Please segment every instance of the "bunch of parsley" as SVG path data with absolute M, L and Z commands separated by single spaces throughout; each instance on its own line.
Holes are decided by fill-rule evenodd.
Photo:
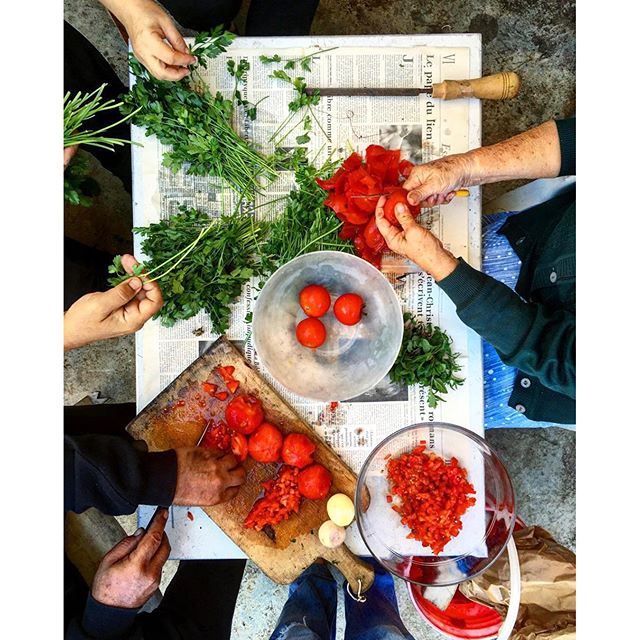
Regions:
M 438 327 L 431 324 L 426 324 L 406 312 L 404 318 L 405 322 L 403 339 L 400 353 L 390 373 L 392 381 L 408 385 L 419 384 L 428 388 L 428 406 L 432 408 L 436 407 L 439 401 L 444 401 L 440 394 L 446 394 L 449 389 L 454 389 L 463 383 L 464 379 L 455 375 L 461 368 L 457 361 L 460 354 L 452 352 L 452 340 L 448 334 Z
M 232 99 L 225 99 L 218 91 L 214 96 L 204 82 L 198 79 L 198 66 L 207 66 L 207 59 L 216 57 L 225 50 L 235 36 L 218 27 L 209 34 L 198 34 L 190 52 L 199 60 L 187 77 L 177 82 L 157 80 L 134 57 L 130 55 L 130 71 L 137 79 L 130 91 L 122 97 L 121 113 L 131 114 L 133 124 L 146 128 L 146 135 L 154 135 L 163 143 L 173 148 L 164 154 L 163 164 L 176 173 L 186 164 L 186 173 L 195 175 L 219 177 L 238 193 L 244 193 L 261 190 L 261 176 L 272 181 L 277 175 L 273 167 L 273 159 L 265 157 L 257 151 L 233 129 L 234 98 L 244 107 L 249 116 L 255 117 L 255 109 L 241 99 L 237 85 Z M 247 63 L 229 70 L 238 81 L 247 69 Z
M 258 258 L 267 228 L 264 223 L 256 222 L 251 215 L 237 211 L 212 220 L 207 214 L 191 208 L 184 207 L 168 219 L 134 230 L 143 237 L 142 250 L 148 259 L 134 270 L 137 275 L 143 274 L 148 281 L 159 281 L 165 303 L 157 315 L 164 326 L 173 326 L 176 321 L 190 318 L 203 309 L 209 315 L 213 332 L 222 334 L 229 326 L 229 306 L 240 296 L 244 284 L 252 277 L 262 274 Z M 115 285 L 128 277 L 122 267 L 119 255 L 109 269 L 112 276 L 110 283 Z

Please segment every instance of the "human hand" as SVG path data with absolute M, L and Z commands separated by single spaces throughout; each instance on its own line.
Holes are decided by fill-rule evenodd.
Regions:
M 473 185 L 471 172 L 472 160 L 470 154 L 457 154 L 451 156 L 447 156 L 425 164 L 415 166 L 402 186 L 408 191 L 408 201 L 413 205 L 420 204 L 424 207 L 430 208 L 442 204 L 448 204 L 455 196 L 455 192 L 462 187 Z
M 117 16 L 124 26 L 130 39 L 135 56 L 149 71 L 152 75 L 161 80 L 178 81 L 189 74 L 187 66 L 196 62 L 196 58 L 190 54 L 186 43 L 168 13 L 153 0 L 101 0 L 104 5 Z
M 78 145 L 74 145 L 69 147 L 64 147 L 63 151 L 63 155 L 64 169 L 66 169 L 70 161 L 74 157 L 78 150 Z
M 137 608 L 142 606 L 159 587 L 162 569 L 169 556 L 171 549 L 167 536 L 164 530 L 169 512 L 164 508 L 158 508 L 146 530 L 140 528 L 133 536 L 128 536 L 122 540 L 106 554 L 99 565 L 93 581 L 91 592 L 94 599 L 107 606 L 126 608 Z
M 64 351 L 82 346 L 98 340 L 126 335 L 136 331 L 163 306 L 162 294 L 157 282 L 145 282 L 139 277 L 134 277 L 105 292 L 97 292 L 84 295 L 73 304 L 64 315 Z M 134 265 L 138 264 L 132 255 L 122 255 L 122 264 L 127 273 L 132 274 Z
M 245 482 L 246 473 L 233 454 L 224 454 L 220 451 L 198 447 L 176 449 L 178 467 L 176 489 L 172 504 L 187 506 L 210 506 L 233 499 L 239 490 L 239 486 Z
M 434 277 L 437 282 L 453 272 L 459 263 L 452 254 L 445 249 L 441 241 L 431 232 L 418 224 L 405 205 L 401 203 L 396 204 L 394 211 L 401 228 L 391 224 L 384 214 L 383 207 L 388 197 L 382 196 L 377 203 L 375 215 L 377 227 L 391 250 L 408 258 Z

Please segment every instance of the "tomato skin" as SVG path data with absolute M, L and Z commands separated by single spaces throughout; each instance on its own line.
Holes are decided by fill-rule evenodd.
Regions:
M 241 462 L 245 461 L 249 452 L 247 438 L 243 434 L 235 432 L 231 437 L 231 452 L 235 455 L 237 459 Z
M 330 295 L 326 288 L 320 285 L 311 284 L 303 288 L 299 294 L 299 304 L 307 316 L 312 317 L 321 317 L 328 311 L 331 305 L 331 300 Z
M 283 442 L 283 436 L 279 429 L 272 424 L 264 421 L 253 434 L 249 437 L 248 447 L 249 455 L 258 462 L 266 463 L 279 462 Z
M 260 400 L 254 396 L 249 394 L 242 394 L 232 399 L 227 406 L 225 412 L 225 417 L 229 426 L 236 431 L 247 436 L 257 429 L 264 419 L 264 412 Z
M 325 342 L 326 336 L 326 330 L 322 322 L 317 318 L 308 317 L 300 322 L 296 328 L 296 336 L 299 343 L 304 346 L 310 348 L 316 348 L 320 346 Z
M 366 245 L 375 253 L 380 253 L 385 248 L 386 244 L 384 238 L 377 227 L 376 218 L 372 217 L 364 229 L 363 235 Z
M 357 324 L 362 319 L 362 310 L 364 306 L 364 300 L 358 294 L 352 293 L 346 293 L 339 297 L 334 304 L 334 313 L 338 321 L 345 325 L 350 326 Z
M 395 188 L 388 196 L 383 208 L 385 218 L 392 224 L 396 226 L 400 226 L 395 214 L 395 208 L 397 204 L 404 204 L 408 209 L 412 216 L 416 217 L 420 211 L 420 207 L 410 205 L 407 199 L 408 192 L 403 188 Z
M 306 498 L 314 500 L 322 500 L 328 495 L 331 485 L 332 480 L 331 475 L 325 467 L 317 463 L 304 468 L 298 476 L 298 487 L 301 495 Z
M 281 453 L 282 460 L 286 464 L 301 469 L 313 463 L 313 454 L 316 450 L 316 446 L 308 436 L 298 433 L 290 433 L 285 437 Z

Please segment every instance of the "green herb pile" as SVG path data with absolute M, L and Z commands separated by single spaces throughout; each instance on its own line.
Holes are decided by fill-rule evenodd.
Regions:
M 100 194 L 100 188 L 97 182 L 92 177 L 88 176 L 89 165 L 86 159 L 77 155 L 72 158 L 64 172 L 64 198 L 73 205 L 80 205 L 86 207 L 91 206 L 93 198 Z
M 323 203 L 327 193 L 317 185 L 316 178 L 327 178 L 335 172 L 339 162 L 326 161 L 321 167 L 317 169 L 296 153 L 291 161 L 291 168 L 295 173 L 296 186 L 287 196 L 283 210 L 271 224 L 268 237 L 264 247 L 265 258 L 272 263 L 271 271 L 298 256 L 312 251 L 331 250 L 353 253 L 353 244 L 337 237 L 342 224 Z
M 241 293 L 243 285 L 252 277 L 262 274 L 258 258 L 267 228 L 265 224 L 254 221 L 251 215 L 236 211 L 213 220 L 206 214 L 194 209 L 184 208 L 166 220 L 133 230 L 143 237 L 142 250 L 148 259 L 134 271 L 139 276 L 143 271 L 148 280 L 157 280 L 163 292 L 164 304 L 157 315 L 164 326 L 172 326 L 177 321 L 192 317 L 202 309 L 210 315 L 213 333 L 222 333 L 229 327 L 229 307 Z M 128 277 L 122 267 L 119 255 L 108 270 L 112 275 L 111 284 L 117 284 Z
M 163 164 L 176 173 L 186 164 L 188 174 L 219 177 L 240 194 L 261 190 L 261 177 L 269 181 L 277 177 L 272 158 L 264 157 L 233 130 L 232 122 L 235 100 L 244 107 L 248 116 L 255 118 L 255 107 L 242 99 L 236 85 L 248 68 L 248 62 L 228 65 L 228 69 L 237 80 L 232 99 L 226 99 L 218 91 L 214 96 L 204 82 L 198 79 L 198 66 L 206 66 L 208 58 L 214 58 L 224 51 L 233 39 L 233 35 L 218 27 L 209 34 L 199 34 L 190 52 L 199 60 L 188 77 L 176 82 L 162 81 L 154 78 L 134 57 L 130 55 L 130 68 L 137 81 L 129 92 L 123 96 L 122 112 L 131 115 L 133 123 L 146 128 L 147 136 L 154 135 L 164 144 L 171 145 L 172 149 L 164 155 Z
M 428 387 L 428 407 L 435 408 L 439 401 L 445 401 L 439 394 L 446 394 L 449 389 L 454 389 L 463 383 L 464 379 L 454 375 L 461 369 L 457 361 L 460 354 L 452 352 L 452 341 L 446 332 L 435 326 L 421 322 L 409 313 L 405 313 L 404 317 L 405 323 L 402 345 L 400 353 L 390 373 L 392 381 L 408 385 L 418 384 Z

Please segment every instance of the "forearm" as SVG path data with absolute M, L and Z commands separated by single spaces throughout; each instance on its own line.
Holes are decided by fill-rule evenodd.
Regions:
M 549 178 L 558 176 L 561 165 L 561 148 L 556 123 L 551 120 L 541 125 L 496 144 L 475 149 L 466 153 L 445 157 L 442 161 L 461 161 L 464 167 L 464 177 L 462 181 L 465 186 L 472 186 L 503 181 L 505 180 Z
M 157 4 L 152 0 L 99 0 L 102 5 L 117 18 L 126 27 L 132 16 L 139 12 L 142 9 L 150 4 Z

